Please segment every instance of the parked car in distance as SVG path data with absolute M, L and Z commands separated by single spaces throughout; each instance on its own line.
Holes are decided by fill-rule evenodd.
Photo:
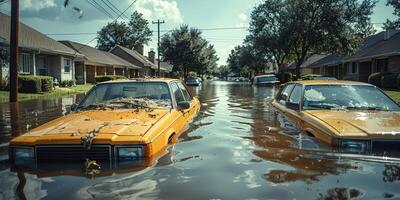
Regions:
M 321 80 L 308 81 L 302 81 L 292 82 L 284 84 L 278 93 L 272 104 L 278 111 L 283 113 L 287 118 L 295 123 L 302 131 L 344 151 L 349 152 L 366 152 L 382 146 L 400 145 L 400 107 L 391 99 L 377 87 L 366 83 L 343 81 Z
M 255 76 L 253 80 L 253 85 L 275 85 L 280 83 L 279 79 L 273 74 L 267 74 L 269 75 L 265 75 Z
M 302 79 L 304 80 L 337 80 L 337 79 L 336 77 L 322 76 L 316 76 L 312 77 L 308 77 Z
M 189 77 L 186 81 L 186 85 L 191 86 L 200 86 L 202 83 L 199 78 L 195 77 Z
M 113 81 L 98 84 L 92 88 L 80 103 L 73 106 L 72 113 L 44 124 L 26 133 L 11 140 L 10 145 L 10 160 L 16 164 L 21 164 L 40 161 L 67 160 L 104 160 L 121 162 L 135 160 L 150 157 L 165 149 L 171 140 L 179 135 L 188 123 L 198 112 L 200 108 L 200 101 L 191 95 L 181 81 L 172 79 L 139 79 L 135 80 Z

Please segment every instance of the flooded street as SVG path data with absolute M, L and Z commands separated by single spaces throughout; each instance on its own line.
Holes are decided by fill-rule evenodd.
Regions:
M 247 84 L 215 81 L 217 82 L 206 82 L 200 87 L 193 87 L 193 93 L 199 98 L 203 105 L 200 113 L 185 132 L 181 134 L 177 143 L 169 147 L 167 152 L 158 159 L 150 159 L 131 166 L 103 167 L 105 170 L 98 176 L 88 178 L 83 171 L 83 163 L 66 163 L 29 170 L 16 169 L 9 165 L 7 148 L 9 140 L 26 131 L 67 113 L 71 104 L 81 99 L 81 95 L 65 98 L 35 100 L 21 102 L 19 106 L 11 105 L 6 103 L 0 104 L 0 199 L 114 199 L 400 199 L 400 162 L 369 155 L 365 156 L 342 154 L 315 139 L 300 133 L 293 124 L 277 113 L 269 103 L 277 91 L 273 87 L 253 87 Z M 78 165 L 73 169 L 66 169 L 66 165 Z

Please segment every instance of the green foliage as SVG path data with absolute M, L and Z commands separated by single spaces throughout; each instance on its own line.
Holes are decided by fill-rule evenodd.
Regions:
M 387 20 L 387 21 L 384 25 L 386 30 L 387 29 L 393 29 L 400 28 L 400 1 L 398 0 L 388 0 L 387 2 L 387 6 L 392 6 L 394 9 L 393 15 L 397 16 L 397 19 L 393 20 Z
M 201 33 L 198 29 L 190 28 L 186 25 L 182 25 L 181 27 L 170 32 L 165 34 L 162 38 L 160 46 L 160 53 L 164 60 L 164 61 L 168 61 L 174 65 L 173 72 L 179 72 L 185 77 L 187 77 L 189 72 L 196 72 L 201 75 L 211 73 L 217 66 L 217 62 L 219 59 L 216 54 L 216 52 L 213 45 L 210 45 L 208 41 L 201 37 Z
M 53 78 L 48 76 L 40 76 L 41 82 L 41 91 L 44 92 L 49 92 L 53 91 L 54 88 L 53 83 Z
M 75 84 L 75 80 L 65 80 L 61 82 L 60 87 L 65 87 L 66 88 L 73 87 Z
M 368 83 L 369 83 L 376 86 L 381 87 L 382 85 L 382 81 L 381 81 L 383 76 L 389 74 L 386 72 L 378 72 L 376 73 L 372 73 L 368 78 Z
M 19 77 L 18 75 L 18 80 L 19 92 L 26 93 L 38 93 L 42 92 L 42 85 L 41 78 L 37 76 L 29 75 L 20 75 Z
M 95 77 L 96 84 L 97 83 L 109 81 L 123 79 L 127 79 L 126 77 L 122 76 L 113 76 L 109 75 L 111 76 L 101 76 Z
M 296 63 L 296 75 L 300 76 L 300 67 L 306 59 L 306 55 L 312 52 L 324 52 L 346 54 L 354 51 L 361 41 L 360 34 L 364 36 L 374 33 L 370 18 L 374 6 L 376 2 L 372 0 L 334 0 L 321 1 L 309 0 L 266 0 L 252 11 L 249 32 L 246 42 L 254 45 L 254 50 L 260 52 L 259 59 L 262 60 L 267 58 L 275 60 L 280 67 L 285 60 L 293 59 Z
M 223 66 L 218 67 L 216 70 L 214 75 L 220 78 L 227 79 L 230 73 L 231 72 L 229 67 L 225 65 L 221 65 Z
M 127 24 L 123 22 L 116 21 L 109 23 L 101 29 L 98 33 L 98 42 L 97 47 L 101 50 L 108 51 L 114 47 L 114 46 L 119 45 L 126 47 L 130 49 L 135 48 L 139 46 L 147 44 L 151 40 L 152 32 L 149 27 L 148 21 L 143 18 L 143 14 L 139 13 L 136 10 L 131 16 L 130 20 Z
M 9 86 L 8 79 L 2 78 L 0 80 L 0 90 L 8 90 L 9 88 Z
M 277 76 L 279 79 L 281 83 L 285 83 L 288 82 L 293 81 L 293 74 L 288 72 L 282 72 L 282 71 L 278 73 Z
M 381 78 L 381 86 L 382 88 L 391 89 L 397 89 L 398 85 L 397 84 L 397 78 L 399 75 L 400 74 L 387 73 L 389 74 L 384 74 Z

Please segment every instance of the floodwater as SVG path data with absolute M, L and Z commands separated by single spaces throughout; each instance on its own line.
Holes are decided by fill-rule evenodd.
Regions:
M 7 147 L 9 140 L 26 131 L 67 113 L 71 104 L 82 96 L 21 102 L 18 106 L 0 103 L 0 199 L 124 199 L 400 199 L 400 162 L 380 156 L 343 154 L 316 140 L 300 133 L 292 123 L 279 114 L 269 104 L 277 89 L 269 87 L 252 87 L 247 84 L 223 82 L 207 82 L 200 87 L 193 88 L 193 92 L 197 95 L 203 104 L 201 112 L 190 125 L 189 129 L 180 135 L 179 142 L 169 147 L 166 153 L 161 158 L 147 160 L 134 165 L 105 169 L 99 176 L 89 177 L 83 171 L 83 163 L 70 163 L 56 164 L 50 167 L 30 170 L 16 169 L 8 164 Z M 67 164 L 75 164 L 79 167 L 65 169 Z

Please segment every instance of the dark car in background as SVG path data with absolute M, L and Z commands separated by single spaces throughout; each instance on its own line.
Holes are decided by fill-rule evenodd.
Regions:
M 201 82 L 199 78 L 195 77 L 191 77 L 189 78 L 185 81 L 186 85 L 191 86 L 200 86 L 201 84 Z
M 270 85 L 272 86 L 280 83 L 279 79 L 273 74 L 269 74 L 267 75 L 262 75 L 254 77 L 253 81 L 253 85 L 257 85 L 259 86 L 266 85 Z

